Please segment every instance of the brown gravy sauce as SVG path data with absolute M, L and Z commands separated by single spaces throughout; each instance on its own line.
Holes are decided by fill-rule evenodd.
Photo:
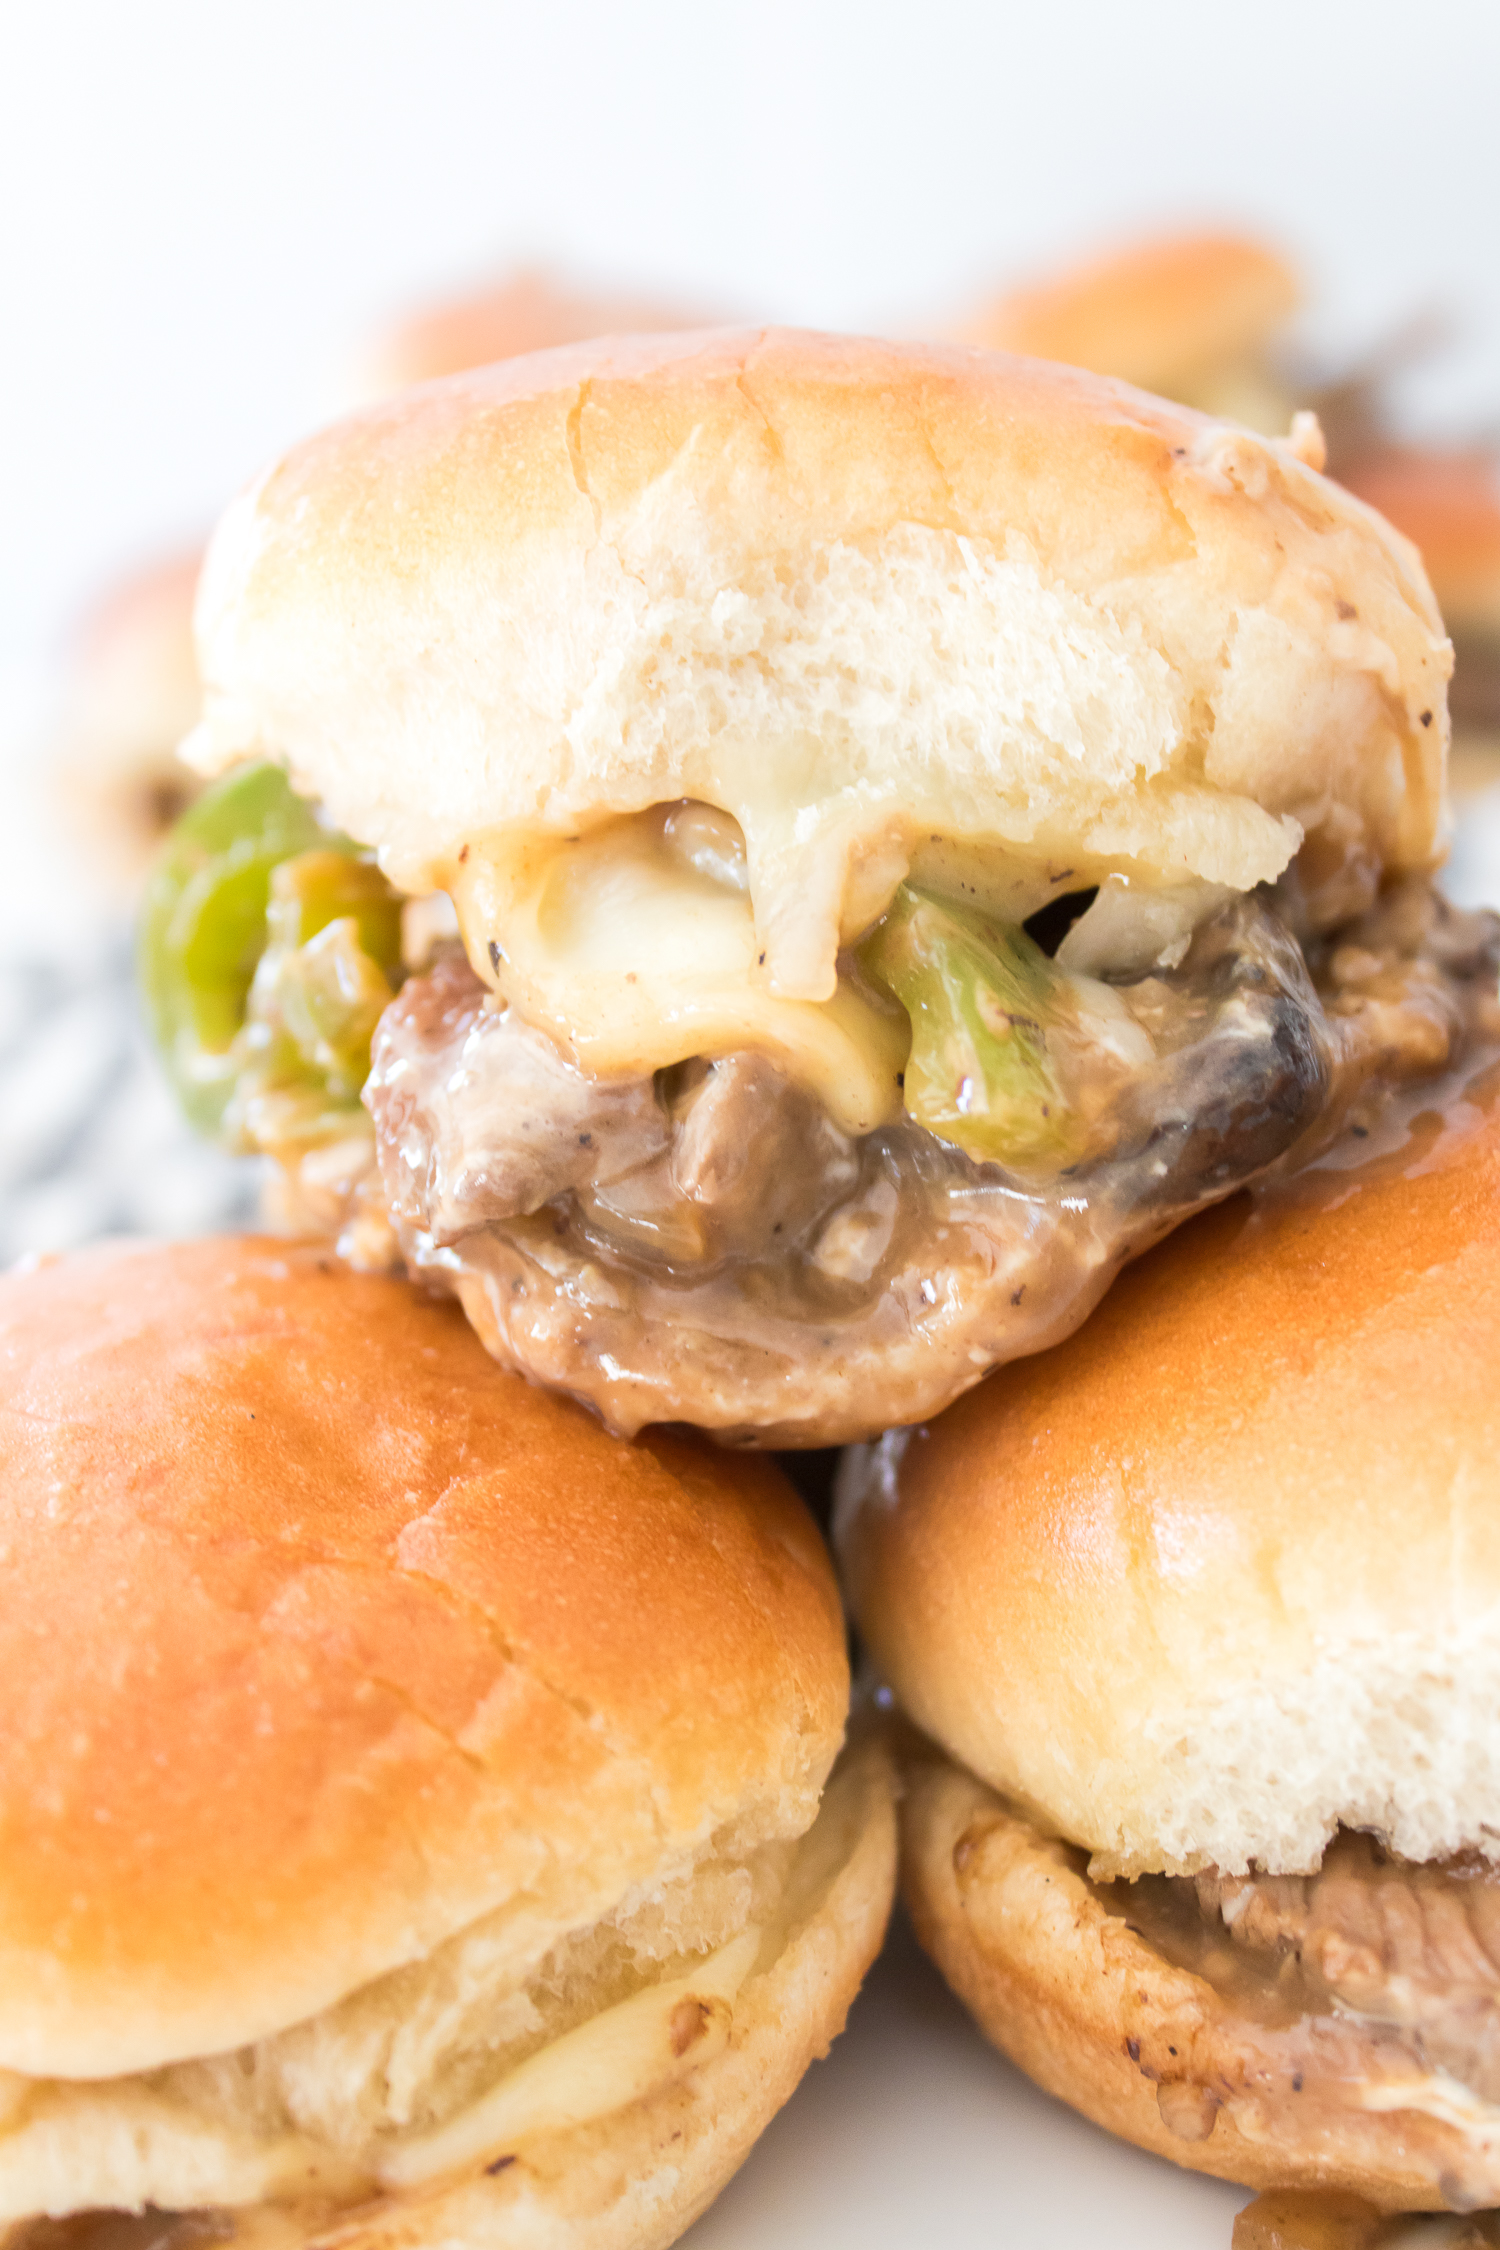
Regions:
M 1104 1906 L 1168 1963 L 1198 1976 L 1237 2014 L 1271 2029 L 1288 2029 L 1308 2016 L 1325 2012 L 1332 2003 L 1326 1989 L 1306 1973 L 1295 1952 L 1272 1958 L 1236 1943 L 1222 1921 L 1203 1914 L 1191 1879 L 1147 1875 L 1131 1881 L 1089 1885 Z
M 1327 1146 L 1295 1149 L 1246 1192 L 1269 1218 L 1284 1208 L 1339 1209 L 1366 1189 L 1400 1177 L 1414 1178 L 1446 1169 L 1461 1159 L 1464 1146 L 1500 1108 L 1500 1039 L 1478 1040 L 1457 1067 L 1435 1078 L 1380 1089 L 1378 1098 L 1358 1106 Z

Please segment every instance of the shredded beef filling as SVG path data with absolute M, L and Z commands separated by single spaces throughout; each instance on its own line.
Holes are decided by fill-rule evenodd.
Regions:
M 1415 1864 L 1390 1855 L 1369 1835 L 1341 1831 L 1313 1876 L 1154 1876 L 1104 1887 L 1124 1919 L 1143 1932 L 1166 1958 L 1202 1977 L 1244 2014 L 1273 2027 L 1321 2016 L 1357 2017 L 1390 2029 L 1423 2071 L 1447 2073 L 1488 2103 L 1500 2105 L 1500 1870 L 1476 1857 Z
M 1119 2039 L 1120 2085 L 1133 2072 L 1169 2134 L 1183 2144 L 1182 2162 L 1242 2178 L 1264 2153 L 1281 2175 L 1342 2190 L 1361 2182 L 1375 2204 L 1405 2194 L 1418 2206 L 1469 2213 L 1500 2204 L 1500 2108 L 1494 2101 L 1492 2025 L 1500 1992 L 1500 1867 L 1467 1855 L 1418 1865 L 1395 1858 L 1364 1833 L 1337 1832 L 1316 1872 L 1304 1877 L 1151 1876 L 1091 1881 L 1087 1851 L 1045 1834 L 1025 1815 L 952 1766 L 924 1767 L 920 1751 L 911 1772 L 919 1871 L 915 1894 L 924 1940 L 953 1974 L 971 1946 L 1001 1973 L 992 1999 L 1006 1991 L 1023 1933 L 1039 1937 L 1033 1993 L 1020 2004 L 1032 2055 L 1019 2060 L 1088 2113 L 1101 2093 L 1071 2092 L 1080 2054 L 1102 2034 Z M 1328 2232 L 1253 2233 L 1244 2250 L 1374 2250 L 1375 2235 L 1344 2236 L 1332 2223 L 1346 2214 L 1299 2189 L 1286 2218 L 1330 2223 Z M 941 1902 L 946 1859 L 965 1928 L 961 1935 Z
M 1445 2199 L 1454 2209 L 1471 2209 L 1495 2201 L 1500 2133 L 1500 1869 L 1474 1855 L 1417 1865 L 1397 1858 L 1364 1833 L 1339 1832 L 1312 1876 L 1149 1877 L 1097 1887 L 1102 1901 L 1167 1961 L 1204 1980 L 1228 2006 L 1245 2042 L 1245 2083 L 1257 2086 L 1268 2117 L 1315 2137 L 1321 2105 L 1349 2104 L 1391 2114 L 1411 2155 L 1435 2135 L 1432 2152 Z M 1469 2148 L 1458 2157 L 1442 2137 L 1466 2119 Z M 1413 2089 L 1434 2088 L 1429 2127 Z
M 1201 926 L 1179 967 L 1116 987 L 1153 1046 L 1154 1062 L 1111 1088 L 1103 1154 L 1046 1177 L 975 1160 L 907 1119 L 854 1140 L 767 1058 L 751 1051 L 623 1082 L 591 1080 L 490 994 L 459 956 L 410 981 L 379 1024 L 365 1098 L 375 1121 L 381 1180 L 402 1253 L 412 1268 L 456 1291 L 490 1350 L 540 1380 L 586 1399 L 617 1430 L 677 1419 L 766 1445 L 837 1445 L 938 1411 L 992 1366 L 1059 1341 L 1085 1317 L 1121 1265 L 1190 1214 L 1313 1144 L 1397 1082 L 1443 1070 L 1472 1042 L 1498 1032 L 1496 918 L 1457 913 L 1415 881 L 1304 953 L 1272 895 L 1234 902 Z

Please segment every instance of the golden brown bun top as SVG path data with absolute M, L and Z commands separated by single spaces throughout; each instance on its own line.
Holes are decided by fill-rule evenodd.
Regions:
M 410 392 L 300 444 L 239 499 L 214 537 L 198 612 L 208 703 L 190 755 L 206 770 L 269 751 L 411 889 L 439 884 L 464 843 L 507 825 L 561 831 L 685 796 L 722 806 L 745 828 L 756 917 L 775 990 L 817 999 L 832 992 L 840 892 L 847 869 L 936 833 L 1174 884 L 1195 876 L 1243 888 L 1278 874 L 1310 828 L 1396 864 L 1426 864 L 1440 836 L 1449 652 L 1413 550 L 1296 451 L 1073 370 L 969 349 L 775 331 L 611 340 L 512 361 Z
M 1446 453 L 1413 449 L 1391 451 L 1352 465 L 1341 479 L 1385 516 L 1419 548 L 1440 609 L 1451 629 L 1500 635 L 1500 463 L 1492 453 L 1476 450 Z
M 1191 385 L 1208 368 L 1260 350 L 1298 307 L 1301 293 L 1296 274 L 1278 254 L 1260 241 L 1233 235 L 1205 234 L 1147 240 L 1086 263 L 1056 279 L 1005 295 L 969 324 L 968 339 L 991 348 L 1062 361 L 1172 395 Z
M 0 1758 L 0 2065 L 38 2074 L 102 2076 L 232 2047 L 307 2016 L 509 1900 L 518 1915 L 581 1925 L 694 1856 L 727 1823 L 746 1844 L 806 1829 L 843 1727 L 848 1683 L 837 1595 L 818 1535 L 774 1466 L 668 1437 L 635 1448 L 490 1362 L 459 1314 L 392 1280 L 351 1276 L 320 1250 L 249 1238 L 79 1255 L 0 1284 L 0 1541 L 6 1560 L 0 1663 L 7 1713 Z
M 1418 1116 L 1400 1153 L 1368 1172 L 1323 1170 L 1273 1200 L 1238 1198 L 1185 1228 L 1123 1275 L 1074 1339 L 991 1377 L 931 1426 L 883 1442 L 840 1528 L 853 1604 L 878 1664 L 913 1717 L 956 1757 L 1116 1870 L 1314 1866 L 1335 1823 L 1375 1829 L 1416 1860 L 1472 1846 L 1500 1853 L 1500 1073 L 1493 1065 L 1472 1102 Z
M 685 330 L 701 321 L 633 297 L 574 294 L 536 271 L 522 270 L 500 284 L 424 309 L 399 321 L 372 342 L 351 371 L 348 387 L 351 403 L 373 400 L 412 385 L 525 354 L 607 335 Z

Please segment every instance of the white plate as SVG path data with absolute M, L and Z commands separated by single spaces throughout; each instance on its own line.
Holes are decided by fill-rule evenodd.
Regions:
M 814 2066 L 718 2201 L 684 2239 L 685 2250 L 927 2250 L 1103 2250 L 1229 2250 L 1234 2213 L 1248 2200 L 1247 2191 L 1182 2171 L 1112 2139 L 1036 2089 L 985 2042 L 899 1920 L 830 2057 Z

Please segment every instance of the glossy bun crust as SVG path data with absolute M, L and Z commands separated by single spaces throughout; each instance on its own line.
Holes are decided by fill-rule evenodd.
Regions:
M 496 1368 L 457 1313 L 391 1280 L 352 1276 L 318 1250 L 255 1238 L 90 1252 L 0 1282 L 0 1540 L 8 1566 L 0 1648 L 7 1714 L 0 1763 L 0 2066 L 31 2074 L 94 2078 L 229 2049 L 308 2016 L 521 1893 L 564 1925 L 589 1923 L 641 1883 L 689 1865 L 714 1832 L 731 1828 L 742 1849 L 807 1830 L 845 1722 L 847 1675 L 836 1590 L 816 1532 L 772 1465 L 671 1439 L 627 1449 L 577 1409 Z
M 469 840 L 508 826 L 561 832 L 687 796 L 721 806 L 741 823 L 773 988 L 818 999 L 832 991 L 840 901 L 850 869 L 932 832 L 1176 883 L 1194 876 L 1244 889 L 1281 871 L 1307 831 L 1389 866 L 1428 865 L 1440 843 L 1449 650 L 1413 549 L 1282 440 L 1268 440 L 1068 369 L 972 350 L 773 331 L 604 340 L 458 376 L 371 408 L 294 448 L 234 504 L 213 540 L 198 611 L 207 711 L 189 752 L 204 771 L 268 752 L 413 890 L 443 883 Z
M 1500 1114 L 1493 1065 L 1459 1098 L 1416 1114 L 1364 1168 L 1324 1168 L 1257 1202 L 1242 1196 L 1189 1225 L 1129 1270 L 1070 1342 L 994 1374 L 931 1426 L 896 1435 L 866 1455 L 845 1496 L 842 1544 L 852 1602 L 875 1663 L 915 1721 L 965 1767 L 1092 1856 L 1095 1873 L 1312 1870 L 1337 1825 L 1374 1831 L 1412 1861 L 1500 1849 Z

